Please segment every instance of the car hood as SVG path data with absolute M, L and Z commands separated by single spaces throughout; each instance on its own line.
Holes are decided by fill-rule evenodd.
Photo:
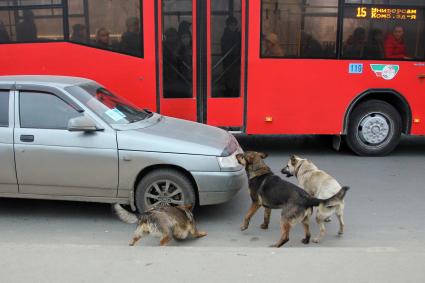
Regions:
M 118 146 L 119 150 L 128 150 L 161 152 L 206 155 L 221 156 L 224 150 L 231 140 L 231 135 L 227 132 L 218 128 L 184 120 L 163 116 L 159 118 L 155 118 L 156 123 L 150 123 L 150 125 L 126 130 L 121 130 L 117 132 Z

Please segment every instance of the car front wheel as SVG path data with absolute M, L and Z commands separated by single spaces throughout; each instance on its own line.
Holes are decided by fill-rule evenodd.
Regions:
M 369 156 L 378 155 L 385 155 L 389 153 L 398 145 L 402 130 L 402 123 L 400 115 L 396 109 L 391 105 L 383 101 L 375 100 L 371 100 L 361 104 L 354 109 L 350 117 L 346 139 L 348 145 L 352 151 L 359 155 Z
M 139 212 L 145 211 L 154 206 L 167 205 L 171 205 L 175 206 L 182 205 L 194 205 L 196 198 L 193 187 L 189 179 L 183 174 L 175 170 L 169 169 L 160 169 L 153 171 L 144 176 L 137 186 L 135 198 L 137 208 Z

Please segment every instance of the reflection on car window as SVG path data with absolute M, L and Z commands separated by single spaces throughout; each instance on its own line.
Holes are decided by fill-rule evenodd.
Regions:
M 137 122 L 149 117 L 153 114 L 137 107 L 119 97 L 116 96 L 104 88 L 98 85 L 89 83 L 77 86 L 68 87 L 65 89 L 77 99 L 94 112 L 109 124 L 118 124 L 123 125 Z
M 52 94 L 39 92 L 21 92 L 19 101 L 20 109 L 20 124 L 22 128 L 54 129 L 67 129 L 69 120 L 76 117 L 84 115 L 76 110 L 70 105 L 58 97 Z
M 0 127 L 8 127 L 9 123 L 8 119 L 9 113 L 9 92 L 5 91 L 0 91 Z

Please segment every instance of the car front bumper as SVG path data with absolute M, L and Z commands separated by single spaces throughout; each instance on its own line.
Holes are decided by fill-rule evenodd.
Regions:
M 248 187 L 248 180 L 246 174 L 245 169 L 240 169 L 242 170 L 231 172 L 191 172 L 194 178 L 198 188 L 199 196 L 199 205 L 209 205 L 222 203 L 227 201 L 231 199 L 240 189 Z

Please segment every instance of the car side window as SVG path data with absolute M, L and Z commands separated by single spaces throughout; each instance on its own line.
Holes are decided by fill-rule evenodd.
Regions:
M 83 114 L 78 112 L 70 105 L 63 100 L 53 94 L 41 92 L 30 92 L 26 91 L 24 92 L 20 92 L 19 104 L 20 112 L 20 124 L 21 128 L 55 129 L 67 129 L 69 120 L 75 117 L 82 116 Z
M 9 125 L 9 91 L 0 91 L 0 127 L 8 127 Z

